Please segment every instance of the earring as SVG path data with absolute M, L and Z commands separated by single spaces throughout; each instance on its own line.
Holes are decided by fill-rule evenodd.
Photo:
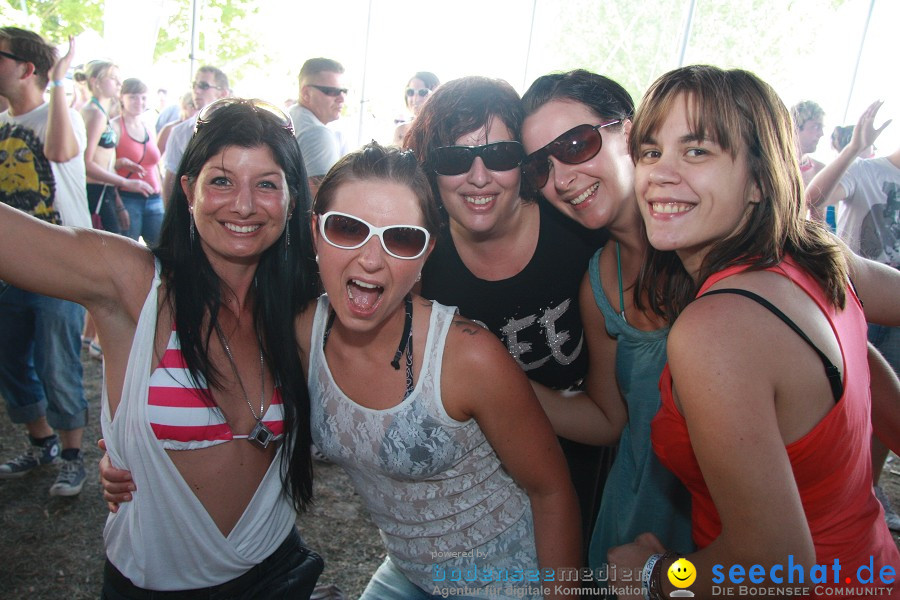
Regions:
M 319 261 L 319 257 L 317 253 L 315 256 L 315 261 L 318 265 Z
M 421 281 L 422 275 L 421 271 L 420 271 L 417 276 L 416 281 L 417 282 Z
M 193 245 L 195 238 L 195 225 L 194 220 L 193 213 L 194 212 L 190 211 L 190 227 L 189 232 L 191 245 Z
M 287 261 L 288 257 L 288 252 L 290 244 L 289 223 L 288 221 L 285 228 L 285 237 L 284 256 L 284 260 Z

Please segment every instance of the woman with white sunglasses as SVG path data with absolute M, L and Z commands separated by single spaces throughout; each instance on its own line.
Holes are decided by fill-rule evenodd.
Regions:
M 393 145 L 401 146 L 406 135 L 425 102 L 441 83 L 434 73 L 423 71 L 414 74 L 407 84 L 404 94 L 404 102 L 411 115 L 410 119 L 397 125 L 394 132 Z
M 444 305 L 427 301 L 411 292 L 433 247 L 439 223 L 429 184 L 413 154 L 373 144 L 343 158 L 323 180 L 312 210 L 313 243 L 325 294 L 299 317 L 298 339 L 310 389 L 313 442 L 326 457 L 346 469 L 384 539 L 388 557 L 373 577 L 362 598 L 408 600 L 452 596 L 475 597 L 559 597 L 551 587 L 513 574 L 578 566 L 580 553 L 576 499 L 556 439 L 525 377 L 496 338 Z

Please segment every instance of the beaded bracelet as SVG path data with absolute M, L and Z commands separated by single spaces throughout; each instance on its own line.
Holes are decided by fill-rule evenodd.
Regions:
M 651 555 L 647 560 L 644 565 L 641 572 L 641 581 L 644 600 L 651 600 L 650 593 L 651 581 L 651 577 L 656 564 L 662 558 L 662 554 L 657 553 Z

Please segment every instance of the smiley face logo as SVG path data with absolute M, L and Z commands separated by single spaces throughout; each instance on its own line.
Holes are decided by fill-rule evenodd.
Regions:
M 677 588 L 686 588 L 693 584 L 696 579 L 697 572 L 693 564 L 685 558 L 680 558 L 671 564 L 668 570 L 668 578 L 671 584 Z

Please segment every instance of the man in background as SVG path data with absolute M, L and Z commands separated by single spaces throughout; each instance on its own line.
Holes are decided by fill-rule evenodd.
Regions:
M 342 86 L 343 66 L 337 61 L 326 58 L 312 58 L 303 63 L 299 76 L 299 101 L 289 110 L 295 129 L 295 135 L 303 157 L 309 180 L 311 191 L 314 196 L 322 179 L 342 155 L 340 135 L 325 125 L 339 119 L 348 89 Z

